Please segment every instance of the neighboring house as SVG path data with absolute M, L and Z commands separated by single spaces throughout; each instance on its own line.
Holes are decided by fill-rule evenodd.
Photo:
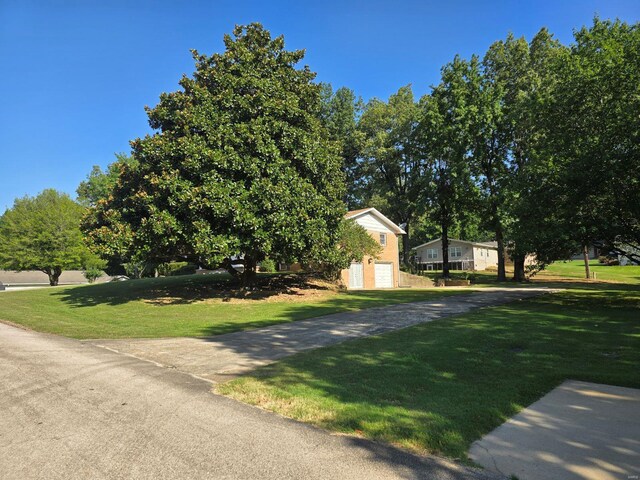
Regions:
M 399 281 L 399 260 L 398 235 L 402 235 L 406 232 L 373 207 L 349 212 L 344 217 L 354 221 L 366 229 L 373 238 L 381 244 L 382 251 L 378 258 L 365 257 L 362 262 L 353 262 L 349 269 L 344 269 L 341 274 L 343 284 L 351 289 L 397 288 Z
M 620 266 L 635 265 L 640 265 L 640 247 L 629 244 L 624 243 L 620 243 L 615 245 L 613 253 L 617 255 L 617 258 Z
M 490 267 L 497 267 L 498 261 L 497 246 L 497 242 L 472 242 L 453 239 L 449 239 L 449 267 L 453 270 L 484 270 Z M 431 241 L 415 247 L 415 262 L 419 270 L 443 270 L 442 245 L 442 239 L 438 238 Z
M 590 260 L 597 259 L 601 254 L 600 248 L 599 248 L 592 244 L 590 244 L 587 249 L 588 253 L 588 257 Z M 569 258 L 572 260 L 582 260 L 584 259 L 584 255 L 582 251 L 581 251 L 574 254 Z

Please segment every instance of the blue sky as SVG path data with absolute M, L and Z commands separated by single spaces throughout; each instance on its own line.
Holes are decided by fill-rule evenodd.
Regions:
M 105 166 L 113 161 L 115 152 L 129 152 L 129 140 L 150 132 L 143 106 L 156 104 L 160 92 L 178 90 L 178 78 L 193 71 L 190 48 L 209 54 L 223 49 L 222 36 L 236 25 L 259 21 L 274 34 L 284 34 L 288 49 L 307 49 L 306 63 L 318 74 L 318 80 L 332 83 L 334 87 L 348 86 L 365 99 L 376 97 L 385 99 L 403 85 L 412 84 L 417 97 L 438 81 L 440 68 L 457 53 L 467 57 L 474 53 L 482 54 L 493 41 L 504 38 L 508 32 L 529 38 L 544 25 L 563 43 L 571 43 L 573 29 L 590 24 L 595 13 L 602 18 L 619 18 L 631 23 L 640 20 L 639 0 L 525 1 L 385 1 L 220 1 L 0 0 L 0 57 L 2 64 L 0 122 L 0 212 L 12 205 L 15 198 L 51 187 L 75 195 L 75 189 L 94 164 Z

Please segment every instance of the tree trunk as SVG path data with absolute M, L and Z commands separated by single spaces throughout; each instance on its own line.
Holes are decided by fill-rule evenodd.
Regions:
M 59 267 L 55 267 L 51 268 L 48 268 L 43 271 L 48 275 L 49 281 L 49 285 L 52 286 L 57 286 L 59 281 L 59 278 L 63 270 Z
M 502 228 L 502 226 L 499 222 L 496 226 L 496 238 L 497 242 L 498 264 L 498 268 L 497 279 L 500 283 L 506 281 L 505 257 L 504 238 Z
M 445 221 L 441 226 L 442 232 L 442 242 L 443 264 L 443 278 L 449 278 L 450 274 L 449 265 L 449 254 L 448 250 L 449 246 L 448 231 L 448 226 Z
M 513 279 L 518 282 L 522 282 L 526 280 L 525 271 L 525 254 L 514 254 L 513 258 L 514 264 L 514 274 Z
M 405 225 L 404 229 L 406 233 L 403 237 L 402 239 L 403 245 L 403 256 L 402 260 L 403 264 L 407 267 L 410 267 L 409 256 L 409 250 L 410 252 L 409 244 L 410 246 L 409 239 L 409 222 L 407 221 Z
M 586 245 L 584 246 L 583 247 L 583 254 L 585 269 L 585 273 L 586 279 L 590 279 L 591 277 L 590 272 L 589 255 L 588 246 Z
M 257 261 L 253 257 L 245 255 L 244 262 L 244 270 L 241 277 L 241 280 L 244 287 L 248 287 L 254 285 L 256 281 L 257 273 Z
M 239 272 L 232 266 L 232 262 L 230 258 L 227 258 L 222 262 L 221 267 L 227 270 L 227 271 L 232 277 L 236 279 L 240 277 L 240 272 Z

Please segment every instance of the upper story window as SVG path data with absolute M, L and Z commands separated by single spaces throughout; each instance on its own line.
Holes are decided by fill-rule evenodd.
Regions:
M 438 258 L 438 250 L 436 249 L 427 249 L 426 253 L 427 255 L 427 259 L 434 259 Z
M 385 246 L 387 245 L 387 237 L 386 233 L 380 233 L 380 245 Z
M 451 247 L 449 250 L 449 256 L 452 258 L 458 258 L 462 256 L 462 251 L 461 247 Z

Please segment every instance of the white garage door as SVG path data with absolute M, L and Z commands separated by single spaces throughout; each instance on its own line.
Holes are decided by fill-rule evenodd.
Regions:
M 352 263 L 349 270 L 349 288 L 353 289 L 356 288 L 363 288 L 363 263 Z
M 375 288 L 393 288 L 393 267 L 391 263 L 375 263 Z

